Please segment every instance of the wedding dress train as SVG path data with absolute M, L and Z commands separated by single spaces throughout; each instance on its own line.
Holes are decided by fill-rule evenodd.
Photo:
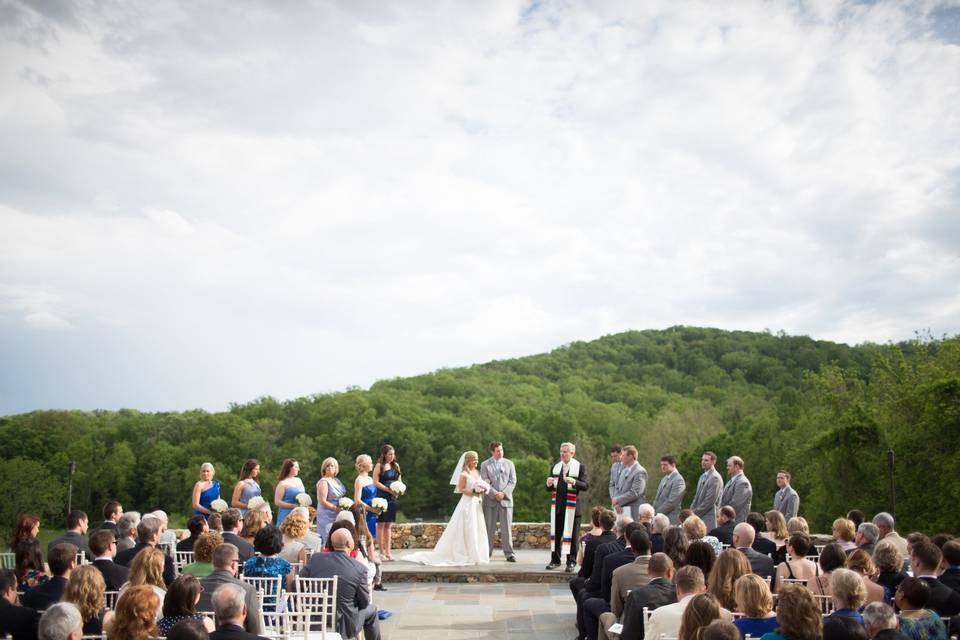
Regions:
M 482 496 L 473 496 L 473 490 L 480 478 L 475 478 L 464 472 L 466 476 L 465 486 L 467 490 L 461 498 L 440 539 L 432 551 L 421 551 L 406 557 L 405 560 L 435 566 L 458 566 L 490 563 L 487 532 L 482 507 Z

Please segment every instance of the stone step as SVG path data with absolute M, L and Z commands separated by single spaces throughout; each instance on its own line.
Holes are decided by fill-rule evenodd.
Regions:
M 563 568 L 549 571 L 545 570 L 545 565 L 549 562 L 550 556 L 546 550 L 520 549 L 516 551 L 517 563 L 507 562 L 500 550 L 496 548 L 489 564 L 469 566 L 447 567 L 428 566 L 404 560 L 405 556 L 412 554 L 415 550 L 394 550 L 395 561 L 382 563 L 383 582 L 387 584 L 405 582 L 483 583 L 564 583 L 569 581 L 576 573 L 566 573 Z

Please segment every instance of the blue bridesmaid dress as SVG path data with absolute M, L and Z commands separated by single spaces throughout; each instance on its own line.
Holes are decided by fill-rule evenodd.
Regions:
M 285 491 L 282 498 L 283 502 L 296 504 L 296 496 L 301 493 L 305 493 L 304 487 L 302 482 L 299 478 L 295 478 L 293 483 L 288 486 Z M 290 512 L 293 509 L 283 508 L 278 508 L 277 519 L 276 525 L 279 526 Z
M 204 491 L 200 495 L 199 502 L 201 506 L 211 511 L 212 502 L 220 498 L 220 483 L 213 479 L 211 487 Z M 192 515 L 201 515 L 206 519 L 210 515 L 194 509 L 192 511 Z
M 256 481 L 249 478 L 243 481 L 243 485 L 239 500 L 246 505 L 253 497 L 262 497 L 261 487 L 259 485 Z M 241 513 L 245 515 L 248 509 L 240 509 Z
M 373 499 L 377 497 L 378 490 L 373 482 L 361 488 L 361 500 L 368 506 L 372 504 Z M 366 517 L 366 523 L 372 539 L 376 539 L 376 530 L 377 516 L 375 512 L 371 511 L 365 511 Z

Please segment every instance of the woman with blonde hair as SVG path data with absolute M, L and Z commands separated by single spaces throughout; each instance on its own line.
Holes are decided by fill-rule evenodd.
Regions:
M 822 618 L 820 610 L 808 589 L 800 585 L 794 584 L 784 584 L 778 595 L 777 621 L 778 625 L 776 631 L 764 634 L 760 640 L 822 640 Z
M 701 640 L 704 630 L 712 621 L 721 619 L 720 607 L 716 598 L 711 593 L 700 593 L 692 598 L 684 609 L 678 634 L 678 640 Z
M 848 552 L 857 548 L 855 541 L 856 532 L 853 522 L 845 518 L 837 518 L 832 525 L 832 534 L 834 542 L 840 546 L 844 552 Z
M 710 574 L 708 581 L 708 592 L 713 594 L 723 607 L 731 611 L 736 610 L 736 601 L 734 585 L 739 578 L 752 572 L 751 567 L 745 555 L 736 549 L 728 548 L 721 553 Z
M 339 468 L 338 461 L 332 457 L 328 457 L 321 464 L 321 476 L 316 485 L 317 503 L 316 514 L 317 534 L 325 541 L 329 533 L 330 528 L 340 510 L 339 500 L 346 495 L 346 489 L 342 481 L 338 478 Z
M 371 507 L 373 499 L 377 497 L 377 488 L 373 480 L 370 476 L 370 472 L 373 468 L 372 458 L 366 454 L 360 454 L 355 461 L 355 467 L 358 473 L 354 485 L 354 502 L 362 504 L 365 512 L 365 518 L 368 529 L 374 540 L 376 539 L 378 511 Z
M 717 537 L 707 535 L 706 525 L 702 519 L 695 515 L 691 515 L 682 522 L 682 527 L 689 543 L 698 541 L 702 541 L 710 545 L 714 552 L 714 556 L 718 556 L 723 552 L 722 544 Z
M 830 578 L 831 598 L 835 609 L 827 618 L 842 617 L 851 618 L 863 625 L 863 619 L 858 609 L 863 606 L 867 595 L 862 576 L 855 572 L 844 568 L 837 568 L 831 574 Z
M 300 513 L 292 512 L 284 521 L 279 528 L 282 535 L 283 547 L 278 555 L 292 564 L 299 563 L 304 564 L 306 557 L 306 544 L 302 541 L 309 530 L 309 523 Z
M 860 575 L 863 580 L 864 586 L 866 590 L 866 599 L 865 604 L 869 604 L 873 602 L 886 602 L 886 597 L 885 588 L 873 581 L 877 574 L 877 568 L 870 555 L 865 551 L 861 549 L 857 549 L 847 557 L 846 564 L 846 568 L 851 570 Z
M 144 548 L 136 555 L 131 563 L 127 582 L 122 585 L 119 591 L 120 599 L 131 588 L 139 586 L 146 586 L 151 588 L 159 599 L 156 613 L 158 621 L 161 613 L 159 606 L 166 594 L 165 584 L 163 580 L 164 554 L 160 550 L 153 548 Z
M 789 534 L 802 533 L 809 536 L 810 533 L 809 526 L 805 518 L 798 516 L 791 518 L 787 521 L 787 530 Z
M 256 534 L 271 518 L 269 514 L 263 511 L 255 510 L 248 510 L 243 519 L 243 527 L 240 533 L 240 537 L 252 545 L 255 538 Z
M 162 597 L 157 594 L 149 585 L 140 584 L 131 586 L 120 595 L 112 623 L 107 629 L 108 636 L 123 640 L 148 640 L 160 636 L 155 624 L 160 618 Z
M 897 546 L 891 543 L 881 540 L 874 548 L 872 559 L 878 569 L 877 583 L 885 587 L 891 594 L 895 594 L 900 584 L 908 576 L 903 570 L 904 556 Z
M 206 518 L 213 512 L 211 506 L 214 501 L 220 498 L 220 486 L 219 482 L 213 479 L 215 471 L 213 465 L 208 462 L 204 462 L 200 468 L 200 477 L 193 487 L 192 496 L 193 511 L 191 515 L 200 515 Z
M 737 611 L 743 613 L 743 617 L 734 620 L 734 623 L 740 631 L 743 637 L 749 635 L 755 638 L 774 631 L 777 626 L 777 620 L 773 608 L 773 596 L 765 579 L 755 574 L 748 574 L 739 578 L 734 585 Z
M 98 568 L 92 565 L 83 565 L 72 571 L 61 600 L 75 604 L 80 611 L 83 622 L 83 634 L 97 635 L 103 633 L 104 626 L 109 624 L 115 614 L 106 607 L 105 594 L 106 586 L 103 576 Z

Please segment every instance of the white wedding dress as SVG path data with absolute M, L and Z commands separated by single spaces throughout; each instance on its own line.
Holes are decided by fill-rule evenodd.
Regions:
M 472 490 L 480 479 L 463 472 L 466 477 L 465 486 L 468 493 L 463 494 L 440 539 L 432 551 L 421 551 L 406 557 L 405 560 L 435 566 L 459 566 L 490 563 L 488 540 L 482 506 L 482 497 L 472 495 Z

